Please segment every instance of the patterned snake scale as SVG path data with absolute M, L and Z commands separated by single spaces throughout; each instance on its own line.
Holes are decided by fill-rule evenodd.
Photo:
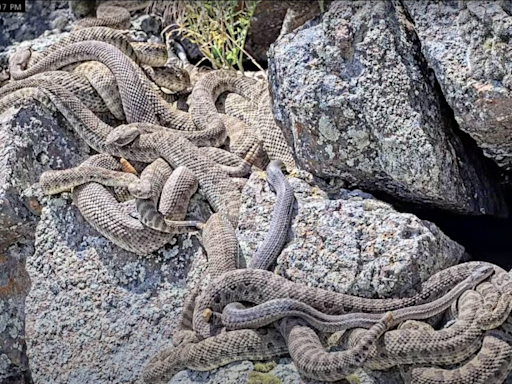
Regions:
M 130 11 L 143 10 L 147 8 L 150 3 L 148 0 L 110 0 L 98 5 L 96 12 L 96 18 L 84 18 L 75 23 L 75 30 L 97 26 L 107 26 L 112 28 L 125 29 L 130 28 Z
M 483 264 L 479 262 L 470 262 L 446 269 L 436 274 L 424 283 L 420 292 L 414 296 L 400 299 L 372 299 L 362 298 L 294 283 L 267 271 L 246 269 L 227 272 L 220 279 L 213 281 L 209 288 L 198 300 L 194 313 L 194 328 L 203 339 L 215 335 L 218 331 L 220 316 L 225 306 L 233 302 L 246 302 L 257 305 L 275 299 L 292 299 L 300 301 L 326 314 L 337 315 L 353 312 L 381 313 L 424 303 L 445 293 L 463 280 L 467 278 Z M 500 268 L 491 264 L 495 269 Z
M 14 55 L 10 59 L 10 68 L 12 78 L 18 80 L 26 77 L 31 72 L 21 71 L 26 67 L 30 68 L 40 64 L 38 63 L 45 60 L 47 56 L 71 45 L 75 43 L 88 41 L 92 42 L 96 41 L 110 44 L 124 53 L 126 57 L 141 67 L 147 77 L 154 83 L 153 88 L 164 87 L 169 90 L 177 92 L 186 89 L 190 84 L 189 73 L 179 67 L 166 65 L 167 59 L 166 45 L 162 44 L 130 42 L 126 36 L 126 32 L 104 27 L 95 27 L 73 32 L 48 48 L 42 53 L 33 53 L 27 49 L 20 51 L 21 53 Z M 65 68 L 70 68 L 70 65 L 66 65 Z
M 258 153 L 257 148 L 259 141 L 241 121 L 225 115 L 220 119 L 220 123 L 198 131 L 190 114 L 170 108 L 169 104 L 158 95 L 138 67 L 117 48 L 106 43 L 94 41 L 84 41 L 65 46 L 58 50 L 51 53 L 26 70 L 22 70 L 31 52 L 23 51 L 18 52 L 10 58 L 10 67 L 13 75 L 22 78 L 44 71 L 54 70 L 62 67 L 67 64 L 87 60 L 95 60 L 101 62 L 112 72 L 116 79 L 123 108 L 124 115 L 128 122 L 147 123 L 156 130 L 158 124 L 178 130 L 184 136 L 200 146 L 219 146 L 226 140 L 226 135 L 230 136 L 235 153 L 241 157 L 250 152 Z M 120 117 L 119 107 L 107 102 L 109 108 L 115 116 Z M 33 83 L 28 79 L 22 86 L 41 86 L 41 82 Z M 103 92 L 105 99 L 115 101 L 118 97 L 109 97 L 109 92 Z M 224 77 L 220 71 L 218 76 Z M 236 76 L 230 76 L 236 80 Z M 201 89 L 201 85 L 195 88 Z M 226 124 L 229 128 L 226 132 Z
M 77 186 L 73 191 L 73 201 L 80 211 L 82 215 L 89 224 L 109 240 L 125 249 L 140 255 L 145 255 L 158 249 L 173 239 L 173 235 L 155 230 L 145 226 L 138 220 L 123 212 L 114 196 L 105 186 L 94 182 L 90 182 Z M 82 166 L 93 166 L 113 169 L 120 169 L 120 163 L 108 154 L 94 155 L 84 162 Z M 188 231 L 198 229 L 189 227 Z
M 275 261 L 281 252 L 286 242 L 289 228 L 291 224 L 293 208 L 295 200 L 293 189 L 281 171 L 283 164 L 280 160 L 273 160 L 267 167 L 267 178 L 268 182 L 277 193 L 275 205 L 270 224 L 270 228 L 264 241 L 250 261 L 248 268 L 261 269 L 267 270 Z
M 183 221 L 185 218 L 190 199 L 197 189 L 198 185 L 197 180 L 191 172 L 186 167 L 179 167 L 173 172 L 170 166 L 162 159 L 157 159 L 145 168 L 140 176 L 140 180 L 136 180 L 128 186 L 130 193 L 136 197 L 136 206 L 141 222 L 145 225 L 151 228 L 162 232 L 171 233 L 177 233 L 177 228 L 183 227 L 187 228 L 200 228 L 200 223 L 192 221 Z M 173 220 L 166 220 L 167 217 Z M 160 198 L 160 206 L 158 204 Z

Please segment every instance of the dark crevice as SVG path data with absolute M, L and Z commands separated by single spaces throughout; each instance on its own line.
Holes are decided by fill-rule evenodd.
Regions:
M 472 259 L 492 262 L 509 270 L 512 266 L 512 217 L 500 218 L 487 215 L 475 216 L 451 213 L 444 210 L 404 202 L 384 193 L 372 193 L 376 198 L 390 203 L 400 212 L 412 213 L 421 219 L 430 221 L 437 225 L 445 234 L 458 243 L 465 247 L 467 253 L 471 255 Z M 512 187 L 510 183 L 512 172 L 506 172 L 497 166 L 495 162 L 484 156 L 483 151 L 469 135 L 461 130 L 456 122 L 453 111 L 446 100 L 433 70 L 428 68 L 428 73 L 438 97 L 441 108 L 441 112 L 447 123 L 447 134 L 462 143 L 462 147 L 469 161 L 476 165 L 476 174 L 484 176 L 493 183 L 490 195 L 499 195 L 503 193 L 507 205 L 512 208 Z M 429 65 L 422 54 L 417 63 L 423 66 Z M 408 13 L 406 7 L 402 6 L 409 21 L 414 24 L 413 20 Z M 417 42 L 421 44 L 418 37 Z
M 383 193 L 372 193 L 375 198 L 390 203 L 399 212 L 413 214 L 423 220 L 427 220 L 437 225 L 441 230 L 445 234 L 453 240 L 465 247 L 466 251 L 472 258 L 472 260 L 480 260 L 494 263 L 508 270 L 512 268 L 512 218 L 500 218 L 489 216 L 474 216 L 451 213 L 444 210 L 412 204 L 402 202 L 387 194 Z M 512 193 L 507 193 L 507 204 L 512 207 Z

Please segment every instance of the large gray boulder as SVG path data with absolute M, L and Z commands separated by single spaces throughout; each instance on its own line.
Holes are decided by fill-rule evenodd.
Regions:
M 405 6 L 413 22 L 417 34 L 421 42 L 421 50 L 429 66 L 433 69 L 447 102 L 453 110 L 455 117 L 461 129 L 470 135 L 485 154 L 506 170 L 512 169 L 512 76 L 512 6 L 510 1 L 465 1 L 461 2 L 445 1 L 404 1 Z
M 25 333 L 25 298 L 31 288 L 31 280 L 25 268 L 26 261 L 34 253 L 34 234 L 41 208 L 40 201 L 32 194 L 32 187 L 42 172 L 52 167 L 68 167 L 79 162 L 89 150 L 83 145 L 68 131 L 64 128 L 63 120 L 37 106 L 21 109 L 11 109 L 0 115 L 0 282 L 0 382 L 5 383 L 31 382 L 26 352 Z
M 490 178 L 481 156 L 463 145 L 461 139 L 453 131 L 454 123 L 443 108 L 434 83 L 421 56 L 420 45 L 413 28 L 399 4 L 391 1 L 367 2 L 336 1 L 326 13 L 277 41 L 269 51 L 269 73 L 275 118 L 283 130 L 300 166 L 317 176 L 336 184 L 342 181 L 342 186 L 356 186 L 365 190 L 385 193 L 403 201 L 465 214 L 487 214 L 506 215 L 507 211 L 498 185 Z
M 276 263 L 276 272 L 292 281 L 349 294 L 373 298 L 392 297 L 412 293 L 417 285 L 437 272 L 460 262 L 465 258 L 464 248 L 447 237 L 434 224 L 407 213 L 399 213 L 390 205 L 374 198 L 370 194 L 359 191 L 342 190 L 334 199 L 330 199 L 322 189 L 299 178 L 289 178 L 296 197 L 296 205 L 288 242 Z M 268 230 L 275 198 L 266 181 L 256 174 L 251 176 L 243 191 L 241 213 L 237 236 L 242 254 L 247 261 L 262 242 Z

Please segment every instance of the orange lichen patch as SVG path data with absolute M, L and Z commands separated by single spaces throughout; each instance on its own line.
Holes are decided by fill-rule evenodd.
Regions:
M 493 87 L 491 84 L 474 83 L 473 85 L 472 83 L 473 88 L 475 88 L 479 94 L 480 93 L 486 92 L 494 88 Z
M 8 281 L 6 285 L 2 286 L 0 286 L 0 297 L 7 298 L 7 297 L 11 297 L 23 291 L 15 281 L 15 279 L 11 276 Z
M 15 296 L 22 295 L 26 295 L 31 285 L 29 276 L 23 270 L 20 275 L 16 273 L 10 276 L 6 283 L 0 281 L 0 298 L 11 298 Z M 5 257 L 0 255 L 4 259 L 1 262 L 7 261 Z
M 301 134 L 305 130 L 303 124 L 296 122 L 295 122 L 293 127 L 295 131 L 296 132 L 298 133 L 296 134 Z
M 137 175 L 137 171 L 135 169 L 126 159 L 122 158 L 120 158 L 120 161 L 123 172 L 130 173 Z

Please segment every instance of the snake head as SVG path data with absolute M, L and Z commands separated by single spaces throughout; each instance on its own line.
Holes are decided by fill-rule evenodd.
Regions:
M 267 175 L 267 180 L 272 191 L 275 192 L 275 185 L 278 181 L 279 179 L 284 177 L 282 170 L 285 169 L 284 163 L 280 160 L 272 160 L 267 167 L 266 171 Z
M 12 54 L 9 58 L 9 68 L 11 72 L 11 73 L 17 71 L 21 70 L 25 70 L 28 64 L 28 62 L 32 54 L 32 52 L 30 48 L 23 48 Z
M 125 146 L 133 142 L 136 138 L 140 136 L 141 132 L 136 126 L 121 125 L 112 130 L 107 136 L 105 143 L 109 145 L 113 144 L 117 146 Z
M 147 180 L 142 180 L 138 179 L 137 181 L 130 184 L 129 183 L 128 189 L 131 194 L 135 197 L 139 199 L 148 199 L 150 198 L 152 194 L 151 183 Z
M 0 71 L 0 84 L 1 84 L 5 81 L 9 80 L 10 78 L 10 74 L 7 68 L 5 68 Z
M 187 71 L 178 65 L 173 64 L 169 66 L 153 68 L 153 71 L 147 73 L 151 80 L 157 84 L 161 87 L 165 88 L 173 92 L 178 92 L 183 90 L 190 86 L 190 77 Z

